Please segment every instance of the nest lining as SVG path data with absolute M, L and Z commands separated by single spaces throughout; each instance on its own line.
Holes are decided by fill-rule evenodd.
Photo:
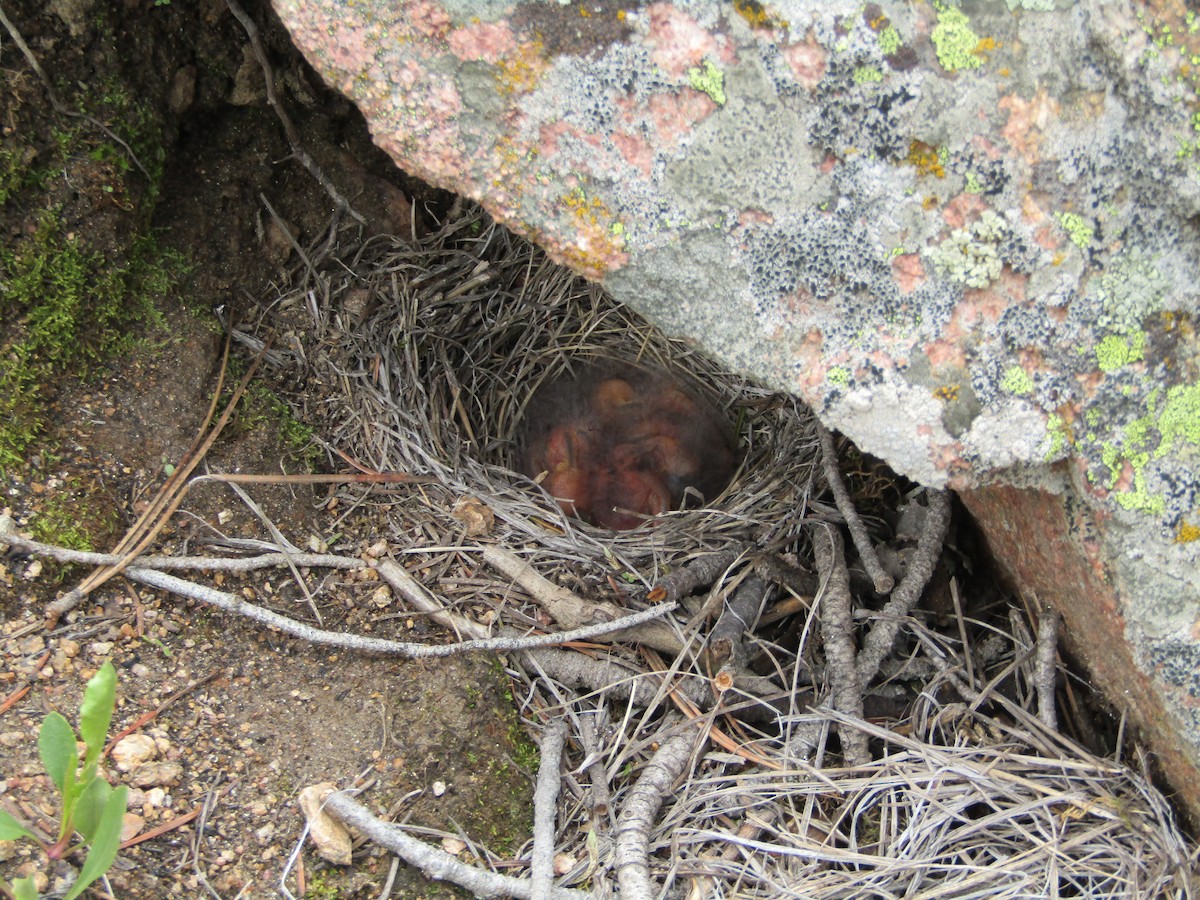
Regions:
M 597 288 L 547 260 L 543 253 L 475 214 L 453 224 L 429 245 L 411 245 L 391 238 L 372 238 L 335 269 L 287 296 L 281 305 L 302 313 L 295 330 L 311 332 L 318 353 L 296 346 L 312 377 L 339 385 L 327 413 L 335 443 L 375 470 L 433 476 L 426 513 L 453 529 L 449 516 L 458 497 L 477 496 L 493 510 L 498 529 L 489 537 L 500 543 L 533 545 L 552 557 L 609 566 L 614 559 L 650 580 L 693 554 L 738 545 L 785 546 L 798 541 L 811 493 L 818 450 L 810 411 L 796 400 L 724 371 L 685 343 L 671 339 Z M 529 400 L 544 382 L 599 362 L 663 370 L 726 413 L 737 433 L 741 463 L 727 489 L 704 508 L 668 512 L 650 526 L 623 533 L 596 528 L 567 515 L 537 484 L 517 472 L 516 442 Z

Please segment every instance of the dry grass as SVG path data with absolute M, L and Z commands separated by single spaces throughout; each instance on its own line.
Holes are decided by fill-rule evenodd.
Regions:
M 796 401 L 727 372 L 545 259 L 543 254 L 476 214 L 467 214 L 417 246 L 379 237 L 348 251 L 317 253 L 270 307 L 278 365 L 306 381 L 311 399 L 305 417 L 322 423 L 333 447 L 373 469 L 434 476 L 436 484 L 405 492 L 393 507 L 392 551 L 449 609 L 498 629 L 525 630 L 545 624 L 533 597 L 480 569 L 478 547 L 493 543 L 528 557 L 540 572 L 585 597 L 641 608 L 657 580 L 711 551 L 752 547 L 748 561 L 726 570 L 671 623 L 687 646 L 673 661 L 637 645 L 581 646 L 552 654 L 599 657 L 611 682 L 549 676 L 551 657 L 533 651 L 508 658 L 523 715 L 536 732 L 551 721 L 567 724 L 567 762 L 558 806 L 557 851 L 568 871 L 557 882 L 609 896 L 617 879 L 613 842 L 627 798 L 660 746 L 681 732 L 695 736 L 695 751 L 683 779 L 665 796 L 649 838 L 650 876 L 669 896 L 851 898 L 1194 897 L 1195 856 L 1162 797 L 1137 769 L 1098 757 L 1037 721 L 1032 626 L 997 631 L 996 618 L 953 617 L 936 631 L 922 613 L 905 618 L 904 636 L 884 668 L 889 678 L 865 691 L 869 720 L 853 720 L 824 706 L 832 693 L 815 613 L 822 591 L 775 584 L 762 621 L 747 631 L 733 667 L 718 674 L 703 644 L 709 627 L 757 559 L 812 566 L 806 521 L 839 521 L 819 477 L 819 448 L 810 413 Z M 707 509 L 672 513 L 652 528 L 614 534 L 567 518 L 543 491 L 509 468 L 523 409 L 542 381 L 598 357 L 669 369 L 728 412 L 737 429 L 745 460 L 727 491 Z M 488 532 L 469 537 L 451 511 L 464 496 L 482 499 L 496 519 Z M 864 731 L 872 762 L 846 768 L 837 730 Z M 858 611 L 878 604 L 859 594 Z M 499 862 L 479 849 L 479 865 Z

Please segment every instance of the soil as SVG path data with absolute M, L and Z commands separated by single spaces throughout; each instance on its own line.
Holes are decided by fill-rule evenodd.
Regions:
M 0 556 L 0 805 L 47 835 L 57 822 L 58 801 L 37 757 L 37 730 L 50 709 L 75 722 L 84 684 L 107 658 L 118 668 L 118 705 L 110 735 L 159 710 L 139 731 L 152 737 L 161 767 L 137 781 L 108 764 L 113 782 L 132 783 L 129 834 L 172 828 L 123 850 L 108 877 L 112 894 L 125 898 L 278 896 L 281 880 L 297 897 L 380 897 L 391 859 L 367 844 L 357 848 L 353 867 L 330 866 L 304 844 L 297 794 L 310 784 L 372 782 L 367 802 L 413 824 L 470 839 L 502 858 L 520 853 L 529 831 L 533 748 L 521 729 L 501 659 L 477 656 L 435 661 L 396 661 L 322 649 L 116 578 L 50 629 L 44 607 L 88 571 L 9 553 Z M 127 0 L 116 5 L 85 0 L 5 0 L 0 7 L 40 63 L 62 108 L 85 111 L 128 140 L 130 153 L 118 150 L 94 124 L 56 108 L 47 86 L 6 31 L 0 32 L 1 159 L 22 165 L 3 200 L 0 246 L 10 252 L 27 244 L 48 210 L 63 232 L 112 266 L 131 258 L 133 242 L 150 238 L 162 257 L 177 261 L 173 286 L 156 298 L 157 313 L 127 326 L 136 338 L 82 377 L 68 370 L 41 387 L 42 423 L 21 464 L 4 471 L 2 509 L 21 531 L 105 551 L 134 520 L 201 428 L 217 384 L 223 340 L 217 317 L 251 307 L 295 257 L 289 234 L 303 247 L 327 229 L 335 203 L 291 151 L 245 31 L 222 0 Z M 374 231 L 403 234 L 447 206 L 449 197 L 403 176 L 373 145 L 356 109 L 326 89 L 293 49 L 266 3 L 243 2 L 259 28 L 279 99 L 313 157 Z M 350 495 L 320 487 L 249 486 L 261 512 L 295 543 L 358 556 L 388 533 L 388 501 L 347 514 Z M 326 455 L 296 439 L 296 423 L 269 387 L 252 391 L 205 462 L 213 471 L 273 473 L 320 466 Z M 312 587 L 324 627 L 431 642 L 453 639 L 403 610 L 366 568 L 326 577 Z M 269 538 L 261 520 L 227 487 L 209 483 L 194 489 L 157 543 L 160 552 L 190 552 L 213 537 Z M 285 573 L 227 581 L 256 603 L 311 619 L 308 602 Z M 59 874 L 31 842 L 0 842 L 0 879 L 35 873 L 51 891 Z M 459 895 L 401 867 L 390 897 Z M 8 310 L 0 319 L 4 329 L 22 328 Z

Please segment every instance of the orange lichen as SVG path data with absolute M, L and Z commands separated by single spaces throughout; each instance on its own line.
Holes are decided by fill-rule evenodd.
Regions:
M 951 402 L 957 399 L 960 389 L 958 385 L 945 385 L 937 388 L 933 392 L 933 396 L 944 402 Z
M 541 41 L 535 40 L 520 43 L 513 52 L 498 61 L 496 76 L 500 93 L 505 96 L 527 93 L 533 89 L 549 66 L 545 56 L 545 48 Z
M 788 22 L 766 8 L 766 6 L 756 0 L 734 0 L 734 8 L 752 28 L 769 29 L 780 29 L 788 27 Z
M 937 148 L 915 139 L 910 144 L 906 161 L 915 167 L 918 173 L 923 176 L 932 175 L 940 180 L 946 176 Z
M 1192 524 L 1185 520 L 1181 522 L 1179 530 L 1175 538 L 1175 543 L 1191 543 L 1200 540 L 1200 526 Z

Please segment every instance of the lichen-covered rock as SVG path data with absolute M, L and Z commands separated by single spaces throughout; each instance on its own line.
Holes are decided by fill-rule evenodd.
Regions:
M 1123 642 L 1128 668 L 1095 664 L 1104 647 L 1080 647 L 1117 697 L 1121 678 L 1144 680 L 1135 717 L 1153 733 L 1194 810 L 1200 810 L 1200 685 L 1193 675 L 1200 648 L 1200 355 L 1195 335 L 1200 247 L 1200 19 L 1181 4 L 1146 0 L 1016 1 L 969 4 L 794 0 L 779 3 L 573 4 L 415 0 L 273 0 L 282 19 L 317 70 L 363 109 L 378 143 L 407 171 L 468 196 L 676 334 L 690 335 L 731 366 L 804 396 L 829 423 L 918 481 L 964 489 L 1015 578 L 1030 579 L 1035 566 L 1005 524 L 987 520 L 1006 504 L 1036 514 L 1054 494 L 1054 547 L 1087 565 L 1111 596 L 1108 635 Z M 1075 585 L 1038 579 L 1044 598 L 1074 610 L 1095 602 Z M 1048 523 L 1028 521 L 1032 538 Z

